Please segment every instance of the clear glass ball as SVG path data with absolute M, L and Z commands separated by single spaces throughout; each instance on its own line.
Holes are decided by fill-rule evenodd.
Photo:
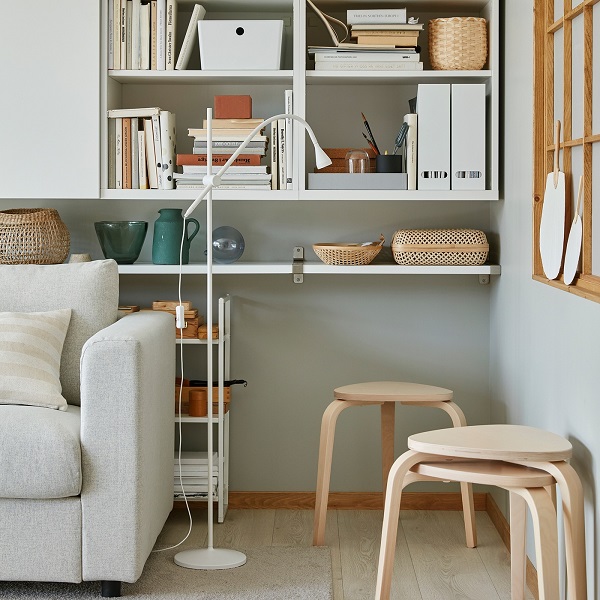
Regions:
M 216 263 L 225 264 L 235 263 L 242 255 L 245 248 L 245 242 L 241 233 L 235 228 L 228 226 L 222 226 L 217 228 L 213 232 L 213 259 Z

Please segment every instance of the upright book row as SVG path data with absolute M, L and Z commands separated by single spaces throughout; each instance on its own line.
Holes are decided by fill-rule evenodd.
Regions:
M 174 180 L 173 175 L 176 152 L 175 137 L 175 113 L 157 108 L 127 109 L 108 110 L 109 125 L 108 130 L 108 188 L 113 189 L 174 189 Z
M 198 21 L 204 18 L 206 11 L 200 4 L 194 5 L 184 40 L 180 47 L 176 46 L 177 0 L 109 0 L 108 55 L 108 70 L 170 70 L 186 68 L 196 39 Z

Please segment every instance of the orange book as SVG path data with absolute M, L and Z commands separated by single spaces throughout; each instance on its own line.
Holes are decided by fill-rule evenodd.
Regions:
M 357 45 L 393 45 L 401 47 L 416 47 L 418 43 L 418 37 L 396 36 L 378 36 L 362 35 L 363 34 L 357 36 Z
M 207 154 L 177 154 L 176 163 L 178 166 L 189 165 L 207 166 Z M 257 166 L 261 164 L 260 160 L 261 156 L 257 154 L 242 154 L 237 157 L 233 163 L 236 166 Z M 213 166 L 223 166 L 230 157 L 232 155 L 220 155 L 214 154 L 213 157 Z
M 123 119 L 123 142 L 122 149 L 123 171 L 123 189 L 132 189 L 132 151 L 131 128 L 131 118 L 127 117 Z

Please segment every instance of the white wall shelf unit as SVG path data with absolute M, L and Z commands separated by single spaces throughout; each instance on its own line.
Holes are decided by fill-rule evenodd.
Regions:
M 114 70 L 109 70 L 108 75 L 114 81 L 127 84 L 147 84 L 206 85 L 211 84 L 234 85 L 247 84 L 256 85 L 287 84 L 291 85 L 293 80 L 293 71 L 289 70 L 275 71 L 205 71 L 199 70 L 165 71 Z
M 303 262 L 303 274 L 308 275 L 346 275 L 350 274 L 355 275 L 499 275 L 501 271 L 500 265 L 462 266 L 408 266 L 393 264 L 375 264 L 360 266 L 327 265 L 322 262 Z M 266 263 L 252 262 L 241 262 L 223 265 L 217 264 L 213 265 L 213 275 L 292 275 L 292 266 L 291 261 Z M 179 271 L 179 265 L 156 265 L 148 263 L 137 263 L 133 265 L 119 265 L 119 273 L 123 275 L 177 275 Z M 198 263 L 183 266 L 182 271 L 183 275 L 205 275 L 207 271 L 206 264 Z

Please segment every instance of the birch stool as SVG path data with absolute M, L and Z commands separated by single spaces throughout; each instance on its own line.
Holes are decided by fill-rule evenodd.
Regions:
M 558 600 L 560 596 L 558 577 L 558 563 L 556 513 L 551 490 L 554 484 L 558 485 L 561 493 L 564 527 L 568 598 L 572 600 L 587 600 L 586 582 L 585 539 L 582 486 L 577 474 L 567 462 L 573 452 L 570 442 L 558 435 L 535 428 L 515 425 L 481 425 L 430 431 L 408 437 L 408 451 L 398 458 L 390 470 L 386 495 L 377 580 L 376 600 L 389 599 L 402 488 L 423 476 L 433 476 L 447 480 L 497 485 L 511 491 L 511 587 L 513 600 L 524 599 L 525 539 L 525 502 L 529 505 L 534 526 L 540 600 Z
M 440 409 L 449 414 L 454 427 L 463 427 L 467 423 L 463 412 L 453 401 L 453 391 L 443 388 L 415 383 L 383 381 L 354 384 L 336 388 L 334 392 L 334 401 L 330 403 L 323 415 L 321 427 L 313 539 L 313 545 L 318 546 L 324 545 L 325 531 L 335 430 L 338 415 L 348 407 L 381 405 L 381 429 L 383 492 L 385 497 L 389 471 L 394 461 L 394 444 L 395 410 L 396 404 L 423 406 Z M 461 483 L 461 491 L 463 506 L 467 547 L 476 547 L 476 536 L 472 487 L 470 483 Z

